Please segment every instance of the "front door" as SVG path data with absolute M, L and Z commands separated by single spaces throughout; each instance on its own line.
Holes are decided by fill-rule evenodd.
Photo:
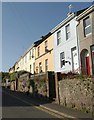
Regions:
M 89 56 L 87 56 L 86 59 L 86 69 L 87 75 L 90 75 L 90 65 L 89 60 Z
M 92 65 L 93 75 L 94 73 L 94 51 L 92 51 Z
M 78 66 L 78 61 L 77 54 L 77 50 L 75 46 L 73 49 L 72 47 L 72 70 L 73 72 L 77 72 Z
M 91 47 L 91 56 L 92 68 L 92 73 L 94 76 L 94 45 L 92 46 Z

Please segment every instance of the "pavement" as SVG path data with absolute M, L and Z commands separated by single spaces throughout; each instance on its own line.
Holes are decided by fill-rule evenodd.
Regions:
M 89 120 L 94 120 L 94 115 L 93 117 L 92 113 L 85 113 L 81 111 L 74 109 L 65 107 L 61 105 L 59 105 L 53 102 L 47 101 L 49 100 L 43 100 L 45 99 L 42 100 L 37 98 L 37 99 L 31 96 L 32 95 L 27 95 L 23 93 L 18 92 L 20 93 L 19 94 L 15 94 L 15 92 L 14 91 L 14 95 L 16 95 L 16 97 L 19 97 L 20 95 L 20 98 L 26 101 L 31 104 L 31 103 L 35 105 L 35 106 L 39 106 L 41 108 L 45 110 L 53 113 L 65 118 L 69 118 L 67 119 L 72 118 L 73 120 L 73 118 L 77 120 L 80 119 L 84 120 L 82 119 Z M 13 92 L 12 90 L 11 92 Z
M 33 99 L 34 101 L 33 102 L 33 104 L 40 106 L 42 108 L 57 114 L 66 118 L 73 118 L 71 119 L 75 118 L 77 120 L 78 119 L 93 120 L 94 119 L 94 115 L 93 117 L 92 113 L 85 113 L 81 111 L 74 109 L 66 107 L 62 106 L 64 105 L 59 105 L 53 102 L 48 102 L 44 100 L 36 99 L 34 100 L 34 97 Z

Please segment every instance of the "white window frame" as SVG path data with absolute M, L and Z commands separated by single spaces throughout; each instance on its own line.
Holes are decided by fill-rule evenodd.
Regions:
M 61 42 L 61 30 L 60 29 L 57 33 L 57 44 L 58 46 Z M 60 35 L 60 36 L 58 35 L 59 33 Z
M 31 61 L 31 50 L 29 54 L 29 58 Z
M 40 45 L 38 48 L 38 58 L 40 55 Z
M 32 49 L 32 58 L 34 58 L 34 49 Z
M 65 67 L 65 53 L 63 52 L 60 53 L 60 68 L 62 68 Z M 63 54 L 64 57 L 63 58 L 61 58 L 61 54 Z M 64 63 L 63 62 L 64 62 Z M 63 63 L 63 64 L 62 64 Z
M 48 48 L 48 41 L 45 41 L 45 53 Z
M 66 28 L 66 40 L 69 40 L 70 38 L 70 24 L 68 24 L 65 26 Z M 69 28 L 69 30 L 67 30 L 68 26 Z M 69 37 L 68 35 L 69 33 Z
M 92 33 L 92 28 L 90 32 L 86 34 L 85 30 L 86 32 L 86 28 L 87 30 L 90 26 L 91 28 L 91 23 L 89 15 L 88 17 L 86 17 L 83 21 L 84 33 L 84 37 L 86 37 Z M 87 26 L 85 26 L 85 22 L 88 18 L 90 22 L 90 24 Z
M 45 71 L 48 71 L 48 59 L 46 59 L 45 62 Z
M 42 69 L 42 63 L 40 61 L 39 66 L 39 73 L 41 73 Z

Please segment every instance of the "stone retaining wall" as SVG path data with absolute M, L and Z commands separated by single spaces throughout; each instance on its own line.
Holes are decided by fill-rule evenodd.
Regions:
M 32 77 L 30 79 L 30 92 L 34 94 L 35 94 L 46 97 L 47 95 L 47 87 L 46 74 L 41 74 L 39 75 L 32 75 Z
M 92 112 L 94 103 L 93 100 L 94 102 L 94 82 L 93 78 L 91 79 L 82 80 L 78 79 L 64 79 L 59 81 L 59 92 L 60 100 L 60 104 L 63 104 L 65 106 L 80 109 L 78 110 L 82 110 L 86 112 Z

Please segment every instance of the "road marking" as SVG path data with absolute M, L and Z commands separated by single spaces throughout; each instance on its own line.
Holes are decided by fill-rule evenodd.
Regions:
M 34 106 L 36 108 L 50 114 L 51 115 L 52 115 L 58 118 L 65 118 L 61 115 L 59 115 L 53 112 L 48 110 L 48 109 L 44 107 L 44 108 L 41 106 Z M 21 98 L 14 96 L 16 95 L 11 95 L 11 94 L 5 91 L 3 91 L 4 93 L 9 95 L 27 104 L 32 106 L 35 104 L 30 103 L 25 100 L 22 100 Z

